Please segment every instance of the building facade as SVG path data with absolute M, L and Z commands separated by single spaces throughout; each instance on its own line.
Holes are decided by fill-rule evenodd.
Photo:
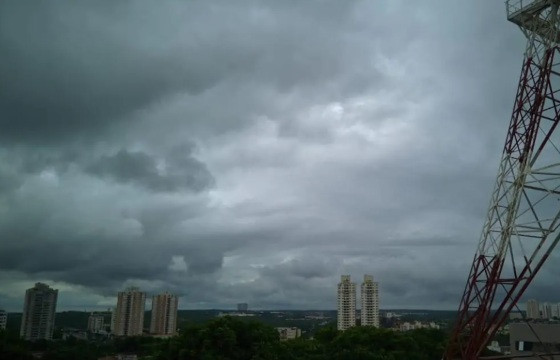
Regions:
M 143 331 L 145 300 L 145 293 L 134 287 L 132 287 L 118 293 L 118 300 L 114 315 L 114 334 L 118 336 L 135 336 L 142 335 Z
M 546 302 L 542 304 L 542 309 L 541 311 L 542 319 L 552 319 L 552 307 L 550 303 Z
M 509 328 L 511 352 L 512 359 L 527 360 L 536 359 L 544 359 L 559 360 L 560 356 L 556 350 L 560 347 L 560 324 L 556 323 L 532 323 L 520 322 L 518 323 L 510 323 Z M 555 353 L 555 355 L 539 356 L 551 352 Z
M 90 332 L 94 333 L 98 333 L 103 330 L 105 326 L 104 321 L 104 315 L 102 314 L 91 313 L 89 317 L 88 316 L 88 321 L 87 330 Z
M 25 295 L 24 306 L 20 331 L 20 336 L 26 340 L 38 340 L 42 339 L 51 340 L 53 333 L 57 300 L 58 290 L 50 288 L 48 285 L 41 283 L 36 283 L 34 287 L 27 290 Z
M 337 329 L 343 331 L 356 325 L 356 284 L 351 282 L 351 278 L 350 275 L 341 275 L 341 281 L 338 285 L 337 302 Z
M 7 315 L 6 311 L 0 309 L 0 330 L 5 330 L 7 325 Z
M 539 306 L 539 302 L 535 299 L 531 299 L 527 301 L 526 310 L 526 317 L 529 319 L 539 319 L 541 318 Z
M 161 335 L 175 335 L 177 324 L 177 316 L 178 300 L 177 296 L 168 293 L 164 293 L 159 295 L 154 296 L 152 300 L 152 305 L 150 329 L 150 334 Z
M 110 319 L 110 332 L 114 334 L 115 333 L 116 323 L 116 308 L 109 308 L 111 316 Z
M 281 341 L 290 340 L 292 340 L 301 337 L 301 329 L 296 327 L 277 327 L 276 330 L 277 330 L 279 334 L 279 338 Z
M 373 276 L 369 275 L 364 275 L 364 280 L 361 286 L 361 326 L 372 326 L 379 327 L 379 304 L 378 283 L 373 281 L 374 280 Z
M 560 310 L 557 303 L 553 303 L 552 305 L 551 303 L 552 310 L 551 308 L 552 318 L 558 319 L 560 316 Z

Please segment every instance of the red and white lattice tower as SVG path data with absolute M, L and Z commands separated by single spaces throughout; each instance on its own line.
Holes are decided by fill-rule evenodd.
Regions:
M 476 359 L 496 333 L 542 266 L 560 239 L 560 132 L 557 128 L 560 118 L 560 95 L 559 0 L 518 0 L 506 2 L 508 20 L 518 25 L 527 38 L 527 45 L 511 118 L 487 217 L 460 304 L 458 317 L 443 359 Z

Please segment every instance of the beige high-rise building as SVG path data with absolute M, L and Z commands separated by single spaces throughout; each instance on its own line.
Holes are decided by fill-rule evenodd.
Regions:
M 132 287 L 118 293 L 118 300 L 115 312 L 114 325 L 114 334 L 118 336 L 137 336 L 142 335 L 143 331 L 145 300 L 145 293 L 139 291 L 137 287 Z
M 150 329 L 150 334 L 163 335 L 175 335 L 177 323 L 177 316 L 178 300 L 177 296 L 170 294 L 168 292 L 152 297 L 152 305 Z
M 373 276 L 369 275 L 364 275 L 364 280 L 361 286 L 361 326 L 372 326 L 379 327 L 379 304 L 378 287 L 378 283 L 373 281 L 374 280 Z
M 337 329 L 343 331 L 356 325 L 356 284 L 351 282 L 350 275 L 341 275 L 341 281 L 338 285 L 337 304 Z
M 24 306 L 20 331 L 20 336 L 26 340 L 37 340 L 42 339 L 51 340 L 53 334 L 58 290 L 50 288 L 48 285 L 41 283 L 36 283 L 34 287 L 27 290 L 25 296 Z

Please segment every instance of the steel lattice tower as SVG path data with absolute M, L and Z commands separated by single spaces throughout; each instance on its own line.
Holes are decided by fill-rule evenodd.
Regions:
M 560 239 L 560 131 L 556 131 L 560 116 L 560 95 L 559 0 L 519 0 L 506 2 L 508 20 L 518 25 L 527 38 L 527 44 L 511 119 L 486 220 L 459 307 L 458 317 L 443 359 L 476 359 L 503 323 L 546 260 Z

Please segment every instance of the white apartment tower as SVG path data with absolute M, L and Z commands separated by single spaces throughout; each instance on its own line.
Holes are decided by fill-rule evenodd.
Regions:
M 135 336 L 142 335 L 143 331 L 145 300 L 145 292 L 140 292 L 138 288 L 132 287 L 118 293 L 118 300 L 115 312 L 114 325 L 114 334 L 118 336 Z
M 553 315 L 552 314 L 552 307 L 550 303 L 546 302 L 542 304 L 542 312 L 541 310 L 542 319 L 552 319 Z
M 541 319 L 539 305 L 538 301 L 534 299 L 531 299 L 527 301 L 526 315 L 526 318 L 531 319 Z
M 343 331 L 356 325 L 356 284 L 351 282 L 350 275 L 341 275 L 341 281 L 338 285 L 337 302 L 337 329 Z
M 364 280 L 361 286 L 361 326 L 372 326 L 379 327 L 379 304 L 378 287 L 378 283 L 373 281 L 374 280 L 372 275 L 364 275 Z
M 150 334 L 163 335 L 175 335 L 177 323 L 177 316 L 178 300 L 177 296 L 168 293 L 164 293 L 153 297 L 152 301 L 152 305 L 150 329 Z
M 53 333 L 58 290 L 50 288 L 48 285 L 41 283 L 36 283 L 34 287 L 26 290 L 21 326 L 20 331 L 20 336 L 26 340 L 38 340 L 42 339 L 51 340 Z

